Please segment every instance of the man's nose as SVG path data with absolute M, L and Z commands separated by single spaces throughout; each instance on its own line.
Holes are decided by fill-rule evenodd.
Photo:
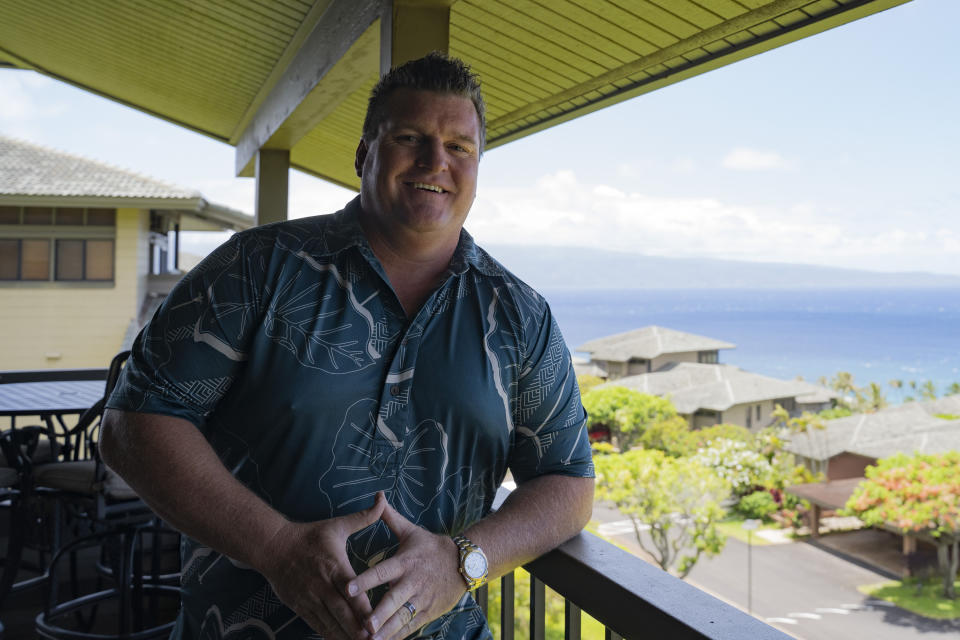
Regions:
M 447 166 L 447 161 L 446 150 L 441 140 L 434 139 L 427 139 L 419 146 L 417 162 L 419 167 L 426 169 L 432 172 L 437 172 L 445 170 Z

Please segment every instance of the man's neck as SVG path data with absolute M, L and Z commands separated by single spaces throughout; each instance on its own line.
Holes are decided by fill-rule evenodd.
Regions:
M 363 223 L 361 218 L 361 227 L 373 252 L 385 270 L 388 279 L 408 317 L 413 317 L 433 291 L 439 287 L 459 241 L 459 233 L 453 237 L 433 237 L 422 234 L 389 233 L 372 225 Z

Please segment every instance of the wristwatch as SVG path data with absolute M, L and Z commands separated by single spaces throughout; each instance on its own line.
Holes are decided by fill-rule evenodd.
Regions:
M 468 591 L 472 591 L 487 583 L 488 562 L 484 553 L 479 547 L 463 535 L 457 535 L 452 538 L 459 551 L 459 571 L 466 582 Z

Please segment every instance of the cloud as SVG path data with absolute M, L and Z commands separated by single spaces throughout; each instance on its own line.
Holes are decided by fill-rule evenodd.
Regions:
M 608 185 L 582 183 L 572 171 L 561 171 L 544 176 L 531 187 L 482 189 L 465 226 L 483 244 L 524 244 L 598 248 L 674 257 L 703 257 L 768 262 L 787 262 L 888 271 L 923 270 L 960 274 L 960 234 L 945 229 L 935 230 L 904 228 L 905 219 L 866 229 L 852 216 L 826 215 L 824 209 L 806 201 L 769 208 L 710 198 L 656 196 L 614 188 Z
M 720 163 L 722 167 L 733 170 L 746 171 L 760 171 L 782 169 L 786 167 L 787 163 L 779 153 L 772 151 L 766 151 L 742 147 L 737 147 L 726 154 Z
M 15 123 L 37 118 L 57 115 L 63 113 L 66 109 L 65 105 L 56 103 L 51 104 L 35 98 L 39 95 L 43 95 L 42 90 L 52 85 L 52 80 L 34 72 L 18 71 L 0 74 L 0 96 L 4 96 L 0 103 L 0 122 Z

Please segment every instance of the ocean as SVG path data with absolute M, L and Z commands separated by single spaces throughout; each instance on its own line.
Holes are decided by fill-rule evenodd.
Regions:
M 875 381 L 883 386 L 889 402 L 898 403 L 907 395 L 920 395 L 908 387 L 911 380 L 919 385 L 932 380 L 940 396 L 952 382 L 960 382 L 960 289 L 885 290 L 877 289 L 816 291 L 812 290 L 580 290 L 550 289 L 541 291 L 547 299 L 571 350 L 591 339 L 650 325 L 657 325 L 732 342 L 737 348 L 720 352 L 720 361 L 749 371 L 785 379 L 800 376 L 815 383 L 821 376 L 831 377 L 839 371 L 851 372 L 858 387 Z M 891 380 L 902 380 L 905 388 L 899 392 L 888 385 Z

